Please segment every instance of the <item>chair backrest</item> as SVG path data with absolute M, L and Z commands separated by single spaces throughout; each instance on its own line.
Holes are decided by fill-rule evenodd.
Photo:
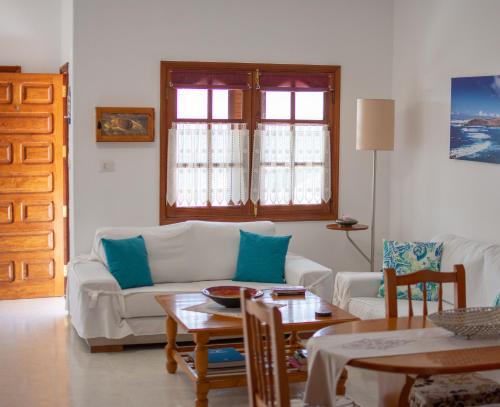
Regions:
M 285 354 L 285 344 L 281 314 L 277 306 L 267 305 L 260 301 L 252 300 L 250 292 L 246 289 L 241 289 L 241 304 L 243 317 L 247 380 L 248 393 L 251 407 L 289 407 L 290 403 Z
M 401 275 L 397 275 L 395 269 L 389 268 L 384 270 L 385 297 L 386 309 L 386 317 L 398 317 L 397 286 L 407 286 L 408 292 L 408 307 L 409 305 L 408 315 L 413 317 L 413 307 L 412 300 L 411 285 L 422 284 L 423 302 L 423 315 L 427 316 L 428 312 L 427 301 L 427 283 L 433 282 L 438 284 L 438 310 L 443 311 L 443 283 L 453 283 L 454 287 L 454 304 L 455 308 L 466 308 L 466 289 L 465 270 L 463 265 L 454 265 L 454 272 L 439 272 L 428 270 L 423 270 L 412 273 Z

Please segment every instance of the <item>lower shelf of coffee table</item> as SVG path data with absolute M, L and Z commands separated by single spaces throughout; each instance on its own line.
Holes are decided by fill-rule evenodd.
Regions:
M 210 383 L 210 388 L 222 388 L 246 386 L 246 371 L 244 366 L 240 368 L 227 368 L 207 369 L 206 378 Z M 174 357 L 178 364 L 178 368 L 182 369 L 192 381 L 198 380 L 198 373 L 195 367 L 193 354 L 194 350 L 193 346 L 186 347 L 179 347 L 175 353 Z M 289 383 L 307 381 L 307 371 L 301 371 L 297 368 L 287 367 Z M 224 347 L 233 347 L 245 355 L 243 343 L 231 343 L 225 344 L 207 345 L 209 349 Z M 292 356 L 294 351 L 303 347 L 299 345 L 287 346 L 285 349 L 286 358 Z

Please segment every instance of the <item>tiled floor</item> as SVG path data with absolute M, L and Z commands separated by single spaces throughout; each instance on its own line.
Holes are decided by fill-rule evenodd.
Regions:
M 71 327 L 64 309 L 64 300 L 59 298 L 28 300 L 0 301 L 0 407 L 57 407 L 61 406 L 86 407 L 136 406 L 194 407 L 194 394 L 191 384 L 183 373 L 172 375 L 166 373 L 163 347 L 132 347 L 121 353 L 90 354 L 86 346 Z M 217 390 L 209 392 L 209 406 L 228 407 L 247 406 L 246 388 L 225 390 Z M 295 387 L 293 391 L 300 391 L 301 387 Z

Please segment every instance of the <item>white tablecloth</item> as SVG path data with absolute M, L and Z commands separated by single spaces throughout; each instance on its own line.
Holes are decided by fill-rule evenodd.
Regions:
M 441 328 L 428 328 L 426 329 L 413 329 L 397 331 L 388 331 L 368 333 L 333 335 L 315 338 L 311 338 L 308 343 L 309 377 L 306 385 L 305 400 L 306 404 L 317 406 L 335 407 L 335 395 L 337 381 L 344 367 L 350 360 L 362 358 L 454 350 L 493 346 L 500 346 L 500 339 L 468 339 L 456 336 Z

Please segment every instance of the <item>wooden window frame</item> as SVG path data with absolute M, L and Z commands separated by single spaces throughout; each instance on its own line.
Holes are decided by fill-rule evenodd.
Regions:
M 162 61 L 160 85 L 161 89 L 160 114 L 160 185 L 159 208 L 160 225 L 190 220 L 237 221 L 271 220 L 271 221 L 304 221 L 329 220 L 338 218 L 339 178 L 339 136 L 340 114 L 340 66 L 320 65 L 305 65 L 237 63 L 199 62 Z M 169 86 L 170 73 L 172 69 L 228 71 L 252 71 L 252 88 L 244 91 L 243 118 L 234 122 L 248 123 L 250 135 L 250 168 L 252 168 L 253 140 L 254 131 L 261 116 L 261 92 L 256 89 L 258 72 L 289 72 L 326 73 L 330 74 L 330 90 L 324 94 L 332 102 L 325 105 L 325 121 L 315 120 L 300 120 L 299 123 L 313 123 L 328 124 L 330 129 L 331 190 L 332 194 L 329 202 L 316 205 L 255 205 L 249 200 L 246 205 L 218 207 L 213 206 L 177 208 L 166 203 L 167 186 L 168 133 L 174 120 L 176 109 L 175 89 Z M 263 122 L 293 122 L 289 120 L 263 120 Z M 232 120 L 213 120 L 213 122 L 228 122 Z M 194 120 L 183 120 L 188 122 Z

